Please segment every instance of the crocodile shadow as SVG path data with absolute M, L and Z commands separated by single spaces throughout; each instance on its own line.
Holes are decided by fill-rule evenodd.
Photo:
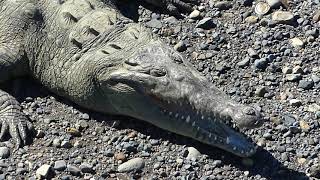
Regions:
M 298 180 L 309 179 L 306 174 L 286 167 L 269 152 L 261 148 L 259 148 L 256 154 L 250 158 L 255 162 L 252 166 L 244 166 L 242 163 L 242 158 L 236 156 L 220 149 L 203 144 L 192 139 L 175 134 L 161 129 L 145 122 L 128 117 L 122 116 L 118 116 L 106 115 L 86 110 L 71 102 L 55 95 L 49 92 L 46 88 L 27 78 L 19 79 L 17 84 L 14 80 L 5 84 L 6 90 L 11 93 L 21 102 L 27 97 L 34 97 L 32 98 L 41 97 L 53 96 L 60 102 L 76 108 L 83 112 L 90 114 L 90 117 L 100 122 L 119 120 L 120 124 L 113 128 L 120 130 L 125 129 L 131 129 L 148 136 L 153 139 L 161 139 L 174 144 L 190 146 L 194 147 L 204 154 L 208 156 L 208 158 L 222 161 L 224 165 L 230 165 L 242 171 L 249 171 L 249 175 L 259 175 L 267 179 L 276 180 Z

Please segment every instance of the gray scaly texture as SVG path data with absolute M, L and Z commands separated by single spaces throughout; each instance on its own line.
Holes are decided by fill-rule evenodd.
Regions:
M 193 138 L 207 144 L 221 148 L 240 156 L 251 156 L 255 151 L 255 147 L 244 135 L 237 131 L 238 128 L 251 128 L 259 126 L 262 119 L 259 112 L 252 107 L 239 104 L 214 87 L 179 54 L 144 27 L 124 17 L 103 0 L 5 0 L 1 1 L 0 24 L 0 83 L 15 77 L 29 75 L 58 95 L 64 97 L 85 108 L 102 113 L 124 115 L 148 122 L 166 130 Z M 16 142 L 17 146 L 24 145 L 28 133 L 31 129 L 16 100 L 5 92 L 0 91 L 1 102 L 0 111 L 1 131 L 0 138 L 9 133 Z M 177 9 L 183 1 L 160 1 L 152 1 L 154 5 L 161 6 L 170 4 Z

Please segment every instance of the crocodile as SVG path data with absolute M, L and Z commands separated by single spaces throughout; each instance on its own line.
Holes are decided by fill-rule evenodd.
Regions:
M 164 42 L 147 28 L 125 17 L 109 4 L 102 0 L 1 0 L 0 5 L 0 83 L 24 76 L 30 76 L 55 94 L 91 111 L 107 114 L 127 116 L 150 123 L 158 127 L 212 146 L 217 147 L 241 157 L 247 157 L 253 155 L 256 151 L 256 145 L 240 130 L 258 127 L 263 123 L 261 112 L 251 105 L 246 105 L 236 102 L 216 87 L 196 70 L 186 58 Z M 17 148 L 25 145 L 33 129 L 32 124 L 23 112 L 18 101 L 6 91 L 0 89 L 0 141 L 9 136 L 14 141 Z M 191 0 L 167 0 L 170 4 L 162 3 L 166 0 L 146 0 L 156 5 L 164 6 L 173 11 L 179 10 L 179 4 L 173 3 L 182 3 L 181 7 Z

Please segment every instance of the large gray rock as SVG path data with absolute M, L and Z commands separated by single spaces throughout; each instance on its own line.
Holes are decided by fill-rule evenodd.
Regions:
M 144 168 L 145 164 L 144 160 L 141 158 L 135 158 L 133 159 L 132 159 L 122 164 L 118 167 L 118 172 L 127 172 L 140 170 Z

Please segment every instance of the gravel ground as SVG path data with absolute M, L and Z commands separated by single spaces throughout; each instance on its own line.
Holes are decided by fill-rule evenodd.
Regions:
M 249 158 L 240 158 L 218 149 L 201 144 L 190 139 L 167 132 L 148 124 L 126 117 L 107 116 L 87 111 L 50 93 L 42 87 L 29 80 L 21 80 L 8 85 L 8 90 L 20 100 L 24 111 L 31 119 L 37 131 L 36 137 L 31 144 L 14 152 L 12 150 L 13 145 L 9 140 L 0 144 L 0 179 L 35 179 L 39 177 L 46 178 L 65 179 L 189 179 L 315 179 L 320 178 L 320 129 L 320 40 L 319 35 L 320 21 L 320 0 L 295 0 L 289 1 L 267 0 L 265 4 L 250 0 L 216 1 L 211 0 L 198 5 L 196 10 L 180 20 L 168 15 L 160 15 L 142 7 L 138 9 L 139 21 L 149 27 L 169 44 L 189 59 L 195 67 L 217 86 L 239 102 L 256 104 L 266 117 L 266 121 L 261 128 L 245 132 L 259 145 L 257 154 Z

